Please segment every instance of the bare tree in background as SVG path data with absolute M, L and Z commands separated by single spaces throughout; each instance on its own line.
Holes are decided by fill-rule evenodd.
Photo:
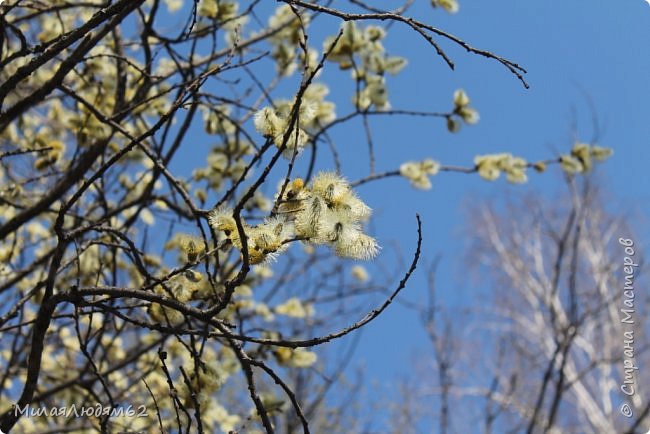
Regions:
M 552 197 L 535 194 L 511 197 L 505 204 L 474 204 L 470 211 L 471 227 L 479 229 L 467 257 L 480 279 L 478 294 L 464 293 L 466 311 L 453 311 L 435 300 L 436 293 L 446 289 L 435 287 L 433 276 L 430 280 L 431 301 L 426 309 L 419 308 L 435 354 L 426 366 L 432 379 L 428 385 L 419 388 L 419 394 L 430 407 L 426 415 L 415 422 L 433 423 L 437 432 L 479 432 L 490 433 L 645 433 L 650 405 L 648 374 L 641 369 L 650 365 L 647 311 L 650 306 L 650 297 L 643 289 L 642 268 L 643 244 L 633 236 L 628 216 L 605 199 L 593 177 L 578 179 L 568 176 L 566 193 Z M 634 252 L 624 249 L 633 245 Z M 626 279 L 629 271 L 635 276 Z

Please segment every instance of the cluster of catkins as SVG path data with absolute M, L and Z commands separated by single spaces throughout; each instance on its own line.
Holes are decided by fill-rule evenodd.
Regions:
M 342 24 L 340 37 L 327 37 L 324 42 L 324 52 L 328 53 L 327 60 L 338 64 L 341 69 L 353 69 L 353 78 L 363 87 L 353 96 L 353 103 L 361 110 L 367 110 L 373 107 L 378 110 L 387 110 L 391 107 L 388 98 L 388 90 L 386 85 L 385 74 L 397 75 L 407 64 L 406 59 L 396 56 L 388 56 L 382 43 L 387 31 L 377 26 L 368 26 L 364 29 L 358 28 L 354 21 L 348 21 Z
M 362 223 L 370 217 L 371 209 L 358 197 L 344 178 L 332 172 L 322 172 L 315 176 L 310 185 L 306 185 L 302 179 L 296 179 L 288 185 L 281 197 L 277 198 L 278 204 L 277 211 L 258 225 L 250 226 L 242 220 L 250 264 L 258 264 L 274 258 L 280 253 L 287 249 L 290 242 L 299 240 L 305 243 L 330 246 L 339 257 L 367 260 L 375 257 L 379 249 L 376 240 L 362 232 Z M 215 230 L 224 234 L 234 247 L 242 251 L 243 244 L 231 208 L 218 208 L 209 215 L 209 223 Z
M 409 180 L 414 187 L 425 190 L 430 189 L 432 185 L 429 177 L 437 174 L 440 169 L 440 165 L 438 162 L 431 159 L 426 159 L 422 161 L 410 161 L 403 163 L 400 167 L 400 174 Z
M 477 110 L 470 106 L 470 99 L 466 92 L 462 89 L 459 89 L 455 91 L 453 96 L 454 108 L 451 116 L 447 117 L 447 127 L 450 132 L 457 133 L 461 128 L 461 121 L 468 125 L 474 125 L 480 120 L 480 116 Z
M 295 153 L 299 153 L 303 150 L 310 138 L 309 133 L 317 131 L 323 126 L 333 121 L 336 117 L 334 103 L 324 100 L 330 89 L 320 83 L 315 83 L 306 88 L 301 100 L 296 121 L 292 125 L 291 112 L 296 102 L 287 100 L 274 100 L 274 107 L 266 107 L 255 113 L 254 124 L 257 131 L 264 136 L 272 139 L 277 148 L 282 148 L 285 141 L 285 135 L 291 126 L 291 132 L 287 138 L 283 155 L 287 158 L 291 159 Z
M 272 47 L 272 57 L 276 63 L 277 72 L 283 76 L 290 76 L 296 71 L 299 61 L 313 67 L 318 63 L 316 51 L 309 46 L 305 57 L 305 50 L 301 49 L 301 45 L 305 46 L 306 42 L 305 33 L 310 21 L 310 15 L 304 12 L 299 14 L 290 6 L 285 4 L 278 7 L 273 16 L 269 17 L 268 27 L 276 30 L 269 36 L 268 40 Z
M 508 181 L 512 183 L 523 183 L 527 181 L 526 170 L 528 166 L 527 161 L 522 158 L 514 156 L 508 153 L 499 153 L 501 154 L 480 155 L 476 156 L 474 160 L 478 172 L 481 177 L 487 180 L 492 181 L 498 178 L 502 171 L 505 172 Z
M 595 145 L 579 142 L 574 145 L 570 154 L 561 156 L 560 159 L 561 166 L 565 172 L 570 174 L 581 173 L 585 173 L 590 171 L 593 165 L 593 160 L 599 161 L 603 161 L 610 157 L 613 153 L 612 149 Z

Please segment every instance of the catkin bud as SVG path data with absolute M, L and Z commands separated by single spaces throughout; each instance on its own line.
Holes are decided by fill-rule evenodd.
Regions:
M 546 164 L 543 162 L 538 162 L 534 164 L 533 167 L 538 173 L 541 173 L 545 172 L 546 168 Z

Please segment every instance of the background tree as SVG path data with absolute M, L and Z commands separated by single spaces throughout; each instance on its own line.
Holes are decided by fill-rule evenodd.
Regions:
M 501 64 L 526 86 L 523 67 L 408 15 L 412 1 L 388 12 L 355 0 L 347 11 L 316 2 L 288 1 L 270 7 L 268 2 L 143 0 L 39 2 L 15 0 L 0 4 L 0 301 L 0 357 L 0 430 L 23 432 L 114 432 L 119 430 L 204 432 L 309 431 L 310 420 L 320 423 L 314 432 L 342 431 L 344 410 L 329 418 L 325 395 L 339 377 L 341 363 L 319 363 L 314 347 L 350 334 L 382 314 L 406 285 L 420 257 L 422 241 L 421 221 L 414 219 L 413 260 L 380 282 L 369 281 L 365 269 L 344 260 L 374 259 L 380 247 L 364 226 L 372 212 L 353 188 L 391 176 L 404 176 L 417 188 L 430 188 L 430 177 L 444 170 L 472 174 L 494 181 L 502 171 L 512 183 L 524 182 L 529 168 L 542 172 L 552 162 L 571 172 L 588 171 L 592 160 L 607 158 L 609 149 L 578 143 L 568 154 L 533 163 L 509 154 L 484 155 L 463 167 L 442 164 L 432 159 L 407 162 L 387 172 L 377 172 L 369 116 L 421 116 L 439 122 L 452 133 L 479 120 L 467 94 L 459 89 L 433 113 L 391 108 L 388 87 L 407 61 L 386 51 L 382 43 L 391 25 L 406 26 L 453 69 L 453 62 L 439 43 L 443 41 Z M 343 177 L 338 145 L 329 132 L 360 119 L 367 138 L 368 174 L 352 182 Z M 348 103 L 338 115 L 321 72 L 334 67 L 350 74 Z M 20 417 L 27 407 L 98 409 L 91 417 Z M 364 295 L 387 292 L 386 301 L 372 309 Z M 126 405 L 147 410 L 148 417 L 123 416 Z M 432 4 L 449 12 L 458 10 L 454 1 L 437 1 Z
M 572 433 L 643 432 L 650 411 L 639 366 L 647 366 L 649 360 L 647 311 L 650 300 L 640 289 L 644 287 L 643 245 L 631 229 L 626 215 L 617 210 L 594 177 L 579 180 L 568 176 L 566 193 L 551 198 L 536 194 L 514 196 L 503 203 L 474 204 L 469 213 L 477 230 L 467 253 L 468 261 L 480 277 L 477 294 L 463 293 L 468 302 L 458 309 L 442 306 L 436 297 L 444 289 L 434 286 L 435 266 L 431 268 L 429 304 L 420 312 L 432 345 L 433 358 L 421 368 L 437 373 L 434 383 L 412 387 L 422 398 L 421 407 L 433 402 L 437 410 L 412 419 L 408 425 L 417 426 L 425 420 L 434 421 L 438 432 L 467 432 L 467 414 L 481 426 L 481 432 Z M 629 265 L 633 274 L 631 279 L 625 269 Z M 632 245 L 633 255 L 624 249 Z

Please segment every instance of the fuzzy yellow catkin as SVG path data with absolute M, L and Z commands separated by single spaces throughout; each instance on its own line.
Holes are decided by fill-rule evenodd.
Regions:
M 477 156 L 475 160 L 477 167 L 479 175 L 483 178 L 491 181 L 496 179 L 499 177 L 500 173 L 496 160 L 490 156 Z
M 301 178 L 297 178 L 293 180 L 291 184 L 291 191 L 299 192 L 300 191 L 304 188 L 304 180 Z
M 599 161 L 603 161 L 613 155 L 613 150 L 609 148 L 603 147 L 597 145 L 593 145 L 591 149 L 591 155 L 595 160 Z
M 454 92 L 453 99 L 454 105 L 458 108 L 467 106 L 470 104 L 470 100 L 467 94 L 464 89 L 458 89 Z
M 186 270 L 184 274 L 186 278 L 192 282 L 193 282 L 197 283 L 201 281 L 203 277 L 201 273 L 197 271 L 193 270 Z
M 585 143 L 576 143 L 571 151 L 571 155 L 577 159 L 581 163 L 582 167 L 582 171 L 590 171 L 592 167 L 591 158 L 590 146 Z
M 460 131 L 461 127 L 461 123 L 457 120 L 451 117 L 448 117 L 446 121 L 446 125 L 449 132 L 454 133 L 456 133 Z
M 285 217 L 290 219 L 294 216 L 288 214 L 294 214 L 302 210 L 306 204 L 310 194 L 304 189 L 305 185 L 303 179 L 299 178 L 295 178 L 291 183 L 286 186 L 283 196 L 277 198 L 278 204 L 277 211 L 279 215 L 285 215 Z
M 581 173 L 584 169 L 584 167 L 580 161 L 576 158 L 571 155 L 562 155 L 560 158 L 560 163 L 561 167 L 566 173 L 571 174 Z
M 441 7 L 447 12 L 451 14 L 456 14 L 459 10 L 459 5 L 457 1 L 458 0 L 431 0 L 432 6 L 437 7 Z
M 35 160 L 34 165 L 35 169 L 39 171 L 45 170 L 48 167 L 52 165 L 55 161 L 48 157 L 40 157 Z
M 535 163 L 534 163 L 533 167 L 537 172 L 541 173 L 545 172 L 546 168 L 546 164 L 543 162 L 537 162 Z
M 462 119 L 466 124 L 471 125 L 475 124 L 481 119 L 477 110 L 469 106 L 470 100 L 466 92 L 462 89 L 459 89 L 454 92 L 453 98 L 454 108 L 453 113 Z M 448 118 L 447 123 L 448 130 L 451 132 L 457 132 L 461 125 Z
M 352 267 L 351 272 L 352 276 L 359 282 L 364 283 L 362 282 L 367 282 L 370 278 L 369 274 L 365 268 L 359 265 L 355 265 L 357 266 Z
M 190 240 L 187 245 L 186 250 L 188 261 L 192 262 L 196 261 L 196 260 L 198 256 L 198 250 L 196 247 L 196 245 L 193 240 Z
M 194 193 L 197 198 L 201 203 L 205 203 L 205 202 L 207 199 L 207 193 L 205 190 L 201 189 L 197 189 Z
M 277 115 L 272 107 L 266 107 L 256 113 L 254 117 L 254 125 L 259 133 L 266 137 L 274 137 L 278 132 L 283 130 L 284 124 Z

